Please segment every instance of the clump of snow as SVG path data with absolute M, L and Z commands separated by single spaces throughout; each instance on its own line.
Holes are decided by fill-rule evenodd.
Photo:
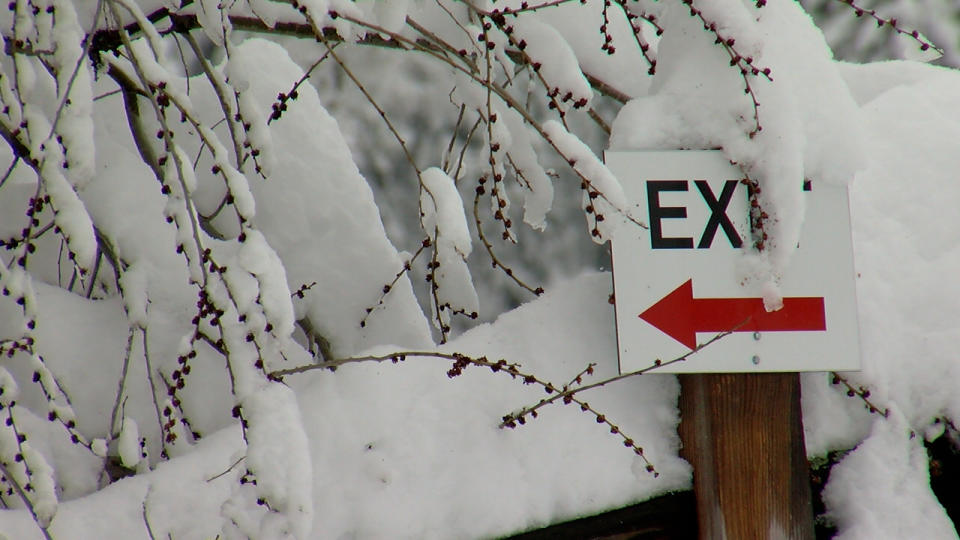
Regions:
M 97 457 L 105 458 L 107 454 L 107 443 L 106 439 L 100 438 L 96 438 L 91 441 L 91 450 Z
M 630 215 L 622 187 L 616 178 L 588 147 L 573 134 L 566 130 L 560 122 L 551 120 L 544 123 L 543 128 L 549 139 L 576 172 L 583 182 L 582 189 L 583 193 L 582 204 L 586 214 L 588 230 L 594 242 L 603 244 L 611 238 L 617 227 L 617 220 L 607 218 L 618 214 Z
M 524 221 L 533 228 L 541 231 L 546 228 L 546 216 L 553 206 L 554 194 L 554 186 L 538 160 L 531 128 L 526 125 L 520 115 L 511 109 L 501 116 L 513 141 L 506 152 L 509 160 L 519 181 L 524 188 Z
M 52 468 L 44 457 L 34 449 L 29 441 L 20 443 L 19 447 L 24 475 L 19 474 L 19 464 L 13 466 L 13 477 L 22 487 L 28 484 L 33 488 L 28 495 L 38 525 L 45 528 L 50 525 L 58 509 L 57 489 Z
M 0 416 L 4 419 L 0 426 L 0 455 L 3 461 L 3 473 L 8 484 L 14 483 L 18 486 L 17 493 L 27 498 L 38 525 L 44 528 L 48 527 L 56 512 L 58 503 L 52 469 L 43 455 L 36 451 L 16 423 L 17 413 L 23 408 L 15 406 L 18 392 L 16 381 L 8 370 L 0 365 L 0 405 L 4 406 Z M 27 484 L 32 488 L 26 489 Z
M 239 264 L 257 279 L 258 302 L 262 305 L 267 319 L 274 329 L 275 335 L 286 337 L 293 333 L 295 323 L 293 305 L 282 262 L 259 231 L 249 229 L 245 231 L 246 239 L 242 244 L 237 255 Z
M 249 156 L 260 168 L 259 172 L 266 176 L 270 175 L 275 165 L 273 146 L 273 142 L 263 113 L 249 95 L 245 92 L 240 92 L 237 96 L 237 108 L 245 123 L 246 135 L 251 147 Z M 241 79 L 233 82 L 235 89 L 244 88 L 249 84 Z M 226 72 L 231 73 L 229 61 L 226 66 Z
M 436 301 L 432 302 L 434 319 L 437 325 L 442 329 L 449 325 L 451 310 L 472 316 L 479 311 L 479 302 L 466 260 L 472 250 L 472 240 L 467 224 L 462 200 L 453 180 L 439 168 L 433 167 L 424 171 L 421 176 L 423 184 L 420 201 L 422 216 L 421 220 L 424 231 L 435 245 L 437 266 L 433 273 L 434 277 Z
M 191 162 L 191 160 L 180 145 L 174 143 L 173 151 L 176 155 L 175 159 L 167 161 L 168 167 L 172 167 L 167 172 L 167 178 L 180 178 L 186 191 L 185 195 L 190 195 L 196 190 L 197 184 L 197 180 L 195 172 L 192 167 L 188 166 Z M 172 185 L 176 186 L 175 191 L 179 189 L 179 182 Z M 171 169 L 175 166 L 176 170 Z
M 130 324 L 145 329 L 147 324 L 148 284 L 147 271 L 142 263 L 137 263 L 129 266 L 120 276 L 118 280 L 123 293 L 124 306 Z
M 71 186 L 53 163 L 48 160 L 41 171 L 46 192 L 50 197 L 51 203 L 55 210 L 54 221 L 62 233 L 70 250 L 74 255 L 74 259 L 81 268 L 90 268 L 97 253 L 97 245 L 92 221 L 83 204 Z
M 534 70 L 538 72 L 547 86 L 547 91 L 561 110 L 566 110 L 574 106 L 578 108 L 588 106 L 593 98 L 593 90 L 581 71 L 576 57 L 570 46 L 556 29 L 531 17 L 519 17 L 511 23 L 513 31 L 511 39 L 529 58 Z
M 246 177 L 239 171 L 225 162 L 221 162 L 220 165 L 224 174 L 228 190 L 233 198 L 233 203 L 238 215 L 241 219 L 246 221 L 252 219 L 255 214 L 255 200 L 250 190 L 249 184 Z
M 956 538 L 956 530 L 929 488 L 928 458 L 920 437 L 912 433 L 904 417 L 897 411 L 892 411 L 888 418 L 875 419 L 870 435 L 839 463 L 831 469 L 829 482 L 823 494 L 831 518 L 838 525 L 839 533 L 835 538 L 843 540 L 866 540 L 880 538 Z
M 74 3 L 64 0 L 55 0 L 51 3 L 57 16 L 53 18 L 52 38 L 53 64 L 57 70 L 58 104 L 63 103 L 55 129 L 63 148 L 70 150 L 65 155 L 69 169 L 69 181 L 78 189 L 86 184 L 93 173 L 95 157 L 92 110 L 93 99 L 90 68 L 81 45 L 86 30 L 80 26 Z M 55 144 L 52 139 L 48 144 Z
M 117 439 L 117 451 L 123 466 L 133 470 L 141 460 L 141 455 L 139 431 L 136 421 L 128 417 L 124 417 L 122 421 L 122 426 Z
M 453 180 L 439 168 L 432 167 L 422 172 L 423 189 L 421 195 L 421 203 L 423 228 L 430 238 L 445 249 L 451 249 L 457 252 L 461 258 L 466 258 L 472 252 L 472 239 L 468 229 L 462 200 Z
M 310 449 L 295 396 L 291 388 L 275 383 L 267 385 L 245 397 L 241 403 L 248 426 L 245 432 L 248 448 L 244 466 L 256 476 L 256 492 L 270 503 L 271 509 L 284 515 L 295 538 L 308 539 L 312 527 L 313 505 L 313 485 Z

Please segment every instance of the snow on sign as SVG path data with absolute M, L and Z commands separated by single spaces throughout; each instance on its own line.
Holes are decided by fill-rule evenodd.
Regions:
M 847 191 L 843 186 L 799 186 L 807 208 L 799 245 L 780 281 L 784 301 L 782 309 L 768 313 L 764 308 L 758 284 L 750 281 L 744 249 L 751 242 L 747 186 L 739 181 L 742 175 L 719 151 L 654 151 L 648 152 L 606 152 L 606 164 L 622 183 L 635 215 L 650 226 L 645 230 L 625 220 L 612 245 L 620 368 L 623 373 L 648 367 L 659 358 L 663 363 L 685 354 L 726 329 L 734 332 L 682 361 L 661 368 L 661 372 L 757 372 L 843 370 L 859 370 L 859 348 L 852 249 Z

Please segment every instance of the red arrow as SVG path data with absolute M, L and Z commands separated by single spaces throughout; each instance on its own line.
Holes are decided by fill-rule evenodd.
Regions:
M 783 298 L 783 308 L 772 312 L 766 311 L 761 298 L 693 298 L 692 279 L 687 281 L 638 316 L 688 348 L 696 349 L 696 332 L 722 332 L 727 331 L 744 332 L 767 331 L 826 331 L 824 299 L 820 297 L 799 297 Z

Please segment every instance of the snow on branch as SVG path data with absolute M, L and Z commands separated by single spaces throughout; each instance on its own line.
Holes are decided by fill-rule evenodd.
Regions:
M 455 313 L 461 313 L 475 319 L 480 305 L 466 261 L 472 250 L 472 239 L 467 226 L 463 202 L 453 180 L 439 168 L 433 167 L 424 171 L 421 177 L 423 184 L 420 200 L 422 228 L 434 246 L 434 255 L 430 263 L 432 305 L 435 320 L 444 336 L 450 331 L 450 316 Z

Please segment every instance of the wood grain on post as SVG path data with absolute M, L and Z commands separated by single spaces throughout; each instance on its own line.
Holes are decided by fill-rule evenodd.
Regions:
M 814 531 L 808 465 L 805 454 L 800 403 L 800 383 L 798 373 L 751 373 L 747 374 L 701 374 L 681 375 L 680 434 L 683 445 L 681 455 L 693 465 L 700 539 L 760 540 L 767 539 L 814 539 Z

